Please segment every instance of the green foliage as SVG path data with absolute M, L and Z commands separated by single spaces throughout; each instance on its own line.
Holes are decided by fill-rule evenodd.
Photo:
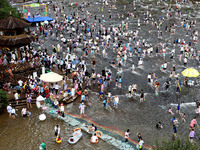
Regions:
M 0 0 L 0 19 L 3 19 L 9 17 L 10 13 L 11 10 L 12 12 L 12 16 L 19 18 L 20 18 L 20 15 L 17 11 L 17 9 L 12 7 L 7 0 Z
M 156 142 L 156 146 L 152 149 L 155 150 L 200 150 L 200 147 L 195 143 L 191 144 L 188 139 L 185 140 L 178 138 L 175 140 L 171 140 L 167 141 L 164 139 L 159 143 L 157 139 Z
M 8 93 L 3 90 L 0 90 L 0 110 L 2 110 L 6 108 L 8 104 L 9 100 L 9 98 Z

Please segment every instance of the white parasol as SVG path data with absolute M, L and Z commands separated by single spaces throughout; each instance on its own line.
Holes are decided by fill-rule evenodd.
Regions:
M 53 72 L 49 72 L 49 73 L 42 74 L 40 77 L 40 80 L 47 82 L 58 82 L 62 80 L 63 78 L 63 76 Z
M 48 21 L 46 20 L 43 22 L 46 24 L 48 24 Z
M 39 117 L 39 120 L 42 121 L 46 120 L 46 115 L 45 114 L 41 114 Z
M 40 95 L 35 99 L 38 101 L 44 101 L 46 99 Z

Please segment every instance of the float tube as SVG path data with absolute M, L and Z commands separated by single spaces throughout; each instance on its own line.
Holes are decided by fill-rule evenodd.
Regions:
M 78 140 L 82 137 L 82 133 L 80 128 L 76 128 L 75 130 L 74 128 L 74 132 L 70 138 L 68 139 L 68 143 L 72 144 L 76 144 L 74 143 L 78 142 Z

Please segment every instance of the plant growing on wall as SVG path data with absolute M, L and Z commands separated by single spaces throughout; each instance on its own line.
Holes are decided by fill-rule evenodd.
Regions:
M 6 108 L 9 102 L 9 97 L 7 92 L 3 90 L 0 90 L 0 111 L 1 111 Z

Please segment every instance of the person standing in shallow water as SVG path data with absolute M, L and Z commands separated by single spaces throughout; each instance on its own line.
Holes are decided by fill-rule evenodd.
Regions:
M 80 111 L 80 115 L 86 116 L 85 115 L 85 109 L 86 105 L 82 102 L 80 106 L 79 107 Z
M 55 135 L 57 138 L 57 135 L 60 135 L 60 126 L 58 125 L 56 125 L 54 129 L 55 129 Z
M 10 118 L 11 116 L 12 108 L 10 103 L 7 107 L 7 111 L 9 115 Z
M 61 105 L 60 109 L 61 113 L 61 116 L 64 117 L 64 106 L 62 102 Z
M 125 142 L 128 142 L 128 138 L 130 137 L 130 129 L 126 129 L 128 130 L 125 132 Z
M 192 129 L 189 134 L 189 139 L 190 143 L 193 143 L 193 141 L 195 134 L 194 129 Z
M 117 108 L 118 106 L 119 101 L 119 97 L 116 95 L 114 99 L 114 108 Z
M 16 111 L 14 106 L 11 111 L 11 116 L 14 120 L 15 119 Z
M 178 136 L 176 136 L 177 132 L 177 126 L 173 124 L 173 136 L 176 137 Z
M 141 104 L 144 100 L 144 95 L 143 90 L 141 90 L 140 95 L 140 102 Z

